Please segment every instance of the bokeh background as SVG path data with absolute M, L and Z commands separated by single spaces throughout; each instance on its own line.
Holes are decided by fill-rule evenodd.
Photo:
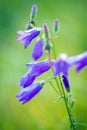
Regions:
M 60 22 L 60 27 L 59 38 L 55 40 L 56 52 L 58 55 L 63 52 L 67 52 L 69 56 L 75 55 L 83 52 L 87 50 L 87 0 L 13 0 L 15 1 L 9 0 L 1 0 L 0 3 L 0 130 L 68 130 L 69 121 L 68 120 L 64 102 L 62 101 L 57 103 L 55 102 L 57 95 L 48 83 L 41 92 L 32 100 L 28 104 L 23 105 L 16 99 L 16 95 L 20 89 L 20 88 L 17 84 L 20 78 L 28 69 L 24 64 L 30 61 L 30 54 L 34 43 L 28 47 L 26 51 L 24 50 L 23 45 L 16 42 L 18 36 L 16 33 L 17 30 L 25 29 L 29 19 L 29 13 L 33 4 L 37 4 L 38 8 L 38 12 L 36 20 L 38 25 L 41 26 L 45 21 L 49 26 L 52 32 L 53 19 L 58 18 Z M 75 117 L 78 122 L 87 123 L 87 68 L 84 68 L 79 74 L 75 73 L 75 68 L 71 68 L 69 77 L 72 89 L 73 94 L 76 100 L 74 110 L 73 108 L 73 113 Z M 80 130 L 87 130 L 87 126 L 78 126 Z M 42 78 L 46 77 L 46 74 L 40 77 Z M 51 76 L 48 73 L 47 78 Z

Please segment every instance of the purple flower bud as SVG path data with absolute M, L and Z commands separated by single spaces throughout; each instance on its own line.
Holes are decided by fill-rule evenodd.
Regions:
M 42 43 L 41 39 L 38 39 L 35 44 L 32 52 L 32 58 L 35 60 L 39 59 L 43 54 L 43 41 Z
M 37 12 L 37 6 L 35 5 L 33 5 L 31 11 L 30 15 L 30 19 L 32 22 L 35 17 Z
M 38 83 L 34 83 L 27 87 L 28 88 L 24 88 L 17 94 L 16 98 L 17 97 L 20 102 L 22 102 L 22 104 L 23 104 L 29 101 L 40 92 L 43 87 L 44 83 L 40 83 L 36 82 Z
M 58 19 L 55 19 L 54 22 L 53 30 L 56 34 L 58 31 L 58 22 L 59 24 Z
M 45 50 L 49 52 L 50 52 L 50 51 L 52 47 L 52 46 L 49 40 L 49 36 L 48 25 L 45 23 L 43 26 L 45 34 L 44 40 L 45 42 Z
M 48 33 L 48 25 L 46 23 L 43 25 L 45 33 Z
M 32 8 L 32 14 L 36 14 L 37 10 L 37 6 L 35 5 L 33 5 Z
M 17 40 L 19 43 L 24 42 L 24 48 L 27 48 L 28 46 L 34 38 L 38 36 L 41 30 L 41 28 L 35 28 L 25 31 L 18 31 L 16 32 L 22 36 L 19 36 Z
M 46 39 L 50 38 L 49 37 L 48 32 L 48 25 L 45 23 L 43 26 L 43 27 L 45 34 Z
M 55 19 L 54 22 L 55 26 L 59 25 L 58 24 L 58 19 Z
M 63 75 L 62 78 L 63 83 L 67 92 L 70 92 L 70 85 L 67 77 Z

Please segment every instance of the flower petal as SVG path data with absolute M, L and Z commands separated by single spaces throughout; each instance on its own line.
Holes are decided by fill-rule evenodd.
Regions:
M 49 70 L 51 66 L 49 65 L 48 61 L 44 61 L 40 62 L 28 63 L 26 65 L 30 67 L 31 67 L 31 74 L 37 76 L 39 76 Z
M 39 38 L 36 42 L 32 52 L 32 57 L 35 61 L 36 60 L 42 56 L 43 54 L 43 44 L 41 40 Z
M 28 88 L 24 88 L 17 94 L 16 98 L 17 96 L 18 100 L 22 102 L 23 104 L 29 101 L 35 96 L 39 93 L 42 88 L 44 84 L 37 83 L 33 83 L 33 84 L 27 87 Z
M 68 62 L 73 65 L 76 64 L 80 63 L 84 61 L 87 61 L 87 52 L 83 52 L 85 53 L 82 53 L 78 55 L 70 57 L 67 59 Z
M 36 78 L 35 75 L 31 75 L 31 72 L 29 70 L 20 80 L 19 85 L 23 87 L 26 87 L 30 85 L 31 83 L 32 85 L 32 83 L 35 79 Z
M 74 65 L 76 66 L 76 71 L 78 72 L 82 70 L 87 64 L 87 52 L 85 52 L 78 55 L 74 56 L 73 56 L 67 59 L 68 62 L 71 66 Z
M 18 37 L 17 41 L 20 42 L 24 40 L 25 39 L 30 37 L 30 34 L 24 33 L 22 35 Z
M 81 64 L 77 65 L 76 70 L 76 72 L 80 72 L 87 64 L 87 63 L 85 64 Z
M 19 36 L 17 40 L 19 43 L 24 42 L 25 42 L 24 48 L 27 48 L 30 43 L 34 38 L 38 36 L 41 30 L 41 28 L 32 28 L 34 29 L 30 29 L 25 31 L 18 31 L 16 32 L 22 36 Z
M 54 76 L 56 76 L 60 74 L 61 73 L 67 76 L 68 76 L 68 72 L 70 67 L 70 65 L 67 61 L 67 55 L 66 54 L 62 54 L 56 59 L 58 60 L 53 61 L 55 62 L 51 64 L 53 64 L 54 72 Z
M 27 38 L 25 42 L 24 46 L 25 50 L 31 42 L 32 39 Z
M 25 32 L 22 30 L 18 31 L 17 30 L 17 34 L 23 34 Z
M 44 62 L 39 62 L 29 63 L 26 65 L 30 67 L 30 69 L 20 80 L 19 85 L 23 87 L 27 87 L 27 86 L 31 85 L 36 78 L 50 69 L 50 65 L 49 65 L 48 61 L 42 61 Z
M 61 70 L 61 66 L 59 61 L 58 59 L 56 63 L 55 61 L 53 65 L 54 71 L 54 76 L 56 76 L 60 74 Z

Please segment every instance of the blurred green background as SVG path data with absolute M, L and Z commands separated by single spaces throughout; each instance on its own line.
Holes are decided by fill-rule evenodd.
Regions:
M 0 130 L 68 130 L 69 121 L 68 120 L 64 102 L 60 101 L 59 103 L 54 103 L 57 96 L 49 84 L 47 84 L 41 92 L 35 98 L 25 105 L 21 105 L 15 97 L 18 92 L 20 88 L 17 84 L 21 76 L 27 71 L 27 67 L 25 67 L 25 63 L 30 62 L 30 55 L 33 44 L 28 47 L 26 51 L 24 49 L 22 44 L 18 44 L 16 41 L 18 37 L 15 31 L 25 29 L 27 23 L 29 19 L 29 13 L 33 4 L 37 4 L 38 8 L 38 12 L 36 20 L 38 25 L 41 26 L 45 21 L 49 26 L 51 31 L 53 23 L 54 18 L 58 18 L 60 22 L 60 26 L 59 39 L 55 40 L 56 44 L 56 53 L 59 54 L 66 51 L 68 55 L 75 55 L 83 52 L 87 50 L 87 0 L 13 0 L 15 1 L 9 0 L 1 0 L 0 3 Z M 77 121 L 87 123 L 87 106 L 86 102 L 87 98 L 87 68 L 85 68 L 78 74 L 74 73 L 75 68 L 70 69 L 70 75 L 69 77 L 73 93 L 76 100 L 75 107 L 73 110 L 73 114 L 74 114 Z M 78 126 L 80 130 L 87 130 L 87 127 L 83 126 Z M 44 75 L 40 78 L 44 79 Z M 50 77 L 48 73 L 47 78 Z

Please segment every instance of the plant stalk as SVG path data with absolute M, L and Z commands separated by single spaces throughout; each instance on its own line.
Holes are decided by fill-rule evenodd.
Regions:
M 68 105 L 67 99 L 65 93 L 63 85 L 61 81 L 61 78 L 59 74 L 60 86 L 61 84 L 61 86 L 64 98 L 63 97 L 66 107 L 69 118 L 70 122 L 71 126 L 70 124 L 71 128 L 71 129 L 76 130 L 78 129 L 76 128 L 74 120 Z

